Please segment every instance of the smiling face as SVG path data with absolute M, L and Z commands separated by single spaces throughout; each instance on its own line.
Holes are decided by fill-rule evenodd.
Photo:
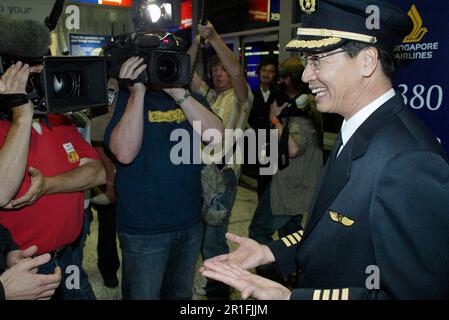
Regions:
M 215 89 L 218 93 L 225 91 L 231 88 L 232 88 L 232 83 L 229 75 L 226 71 L 221 63 L 214 65 L 211 69 L 211 73 L 213 82 Z
M 312 63 L 308 63 L 302 76 L 303 82 L 308 83 L 309 87 L 314 95 L 317 103 L 317 109 L 321 112 L 332 113 L 336 113 L 346 117 L 352 115 L 354 109 L 358 107 L 359 97 L 361 91 L 364 85 L 363 78 L 361 71 L 359 57 L 350 58 L 345 52 L 328 56 L 319 59 L 320 67 L 315 71 Z M 329 52 L 330 54 L 339 49 Z

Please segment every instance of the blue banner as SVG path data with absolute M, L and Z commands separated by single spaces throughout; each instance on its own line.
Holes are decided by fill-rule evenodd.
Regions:
M 447 154 L 449 155 L 449 103 L 448 99 L 449 91 L 449 49 L 448 45 L 449 35 L 449 0 L 396 0 L 395 2 L 403 8 L 412 19 L 414 26 L 413 30 L 396 49 L 396 57 L 407 64 L 399 71 L 395 87 L 403 96 L 407 107 L 419 116 L 430 128 L 439 139 Z
M 110 39 L 110 36 L 95 35 L 70 34 L 70 47 L 71 55 L 76 56 L 96 56 L 100 55 L 103 47 L 107 44 Z

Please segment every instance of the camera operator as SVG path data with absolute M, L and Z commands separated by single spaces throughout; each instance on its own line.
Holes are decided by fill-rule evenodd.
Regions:
M 51 298 L 59 284 L 61 277 L 61 268 L 56 268 L 54 274 L 46 275 L 40 275 L 36 273 L 37 267 L 48 262 L 51 256 L 46 254 L 33 258 L 30 257 L 36 252 L 37 247 L 33 246 L 25 250 L 20 250 L 13 240 L 8 230 L 0 225 L 0 300 L 33 300 L 38 299 L 43 300 L 47 300 Z M 6 266 L 8 269 L 5 271 Z
M 66 267 L 74 265 L 71 244 L 79 236 L 83 222 L 83 191 L 104 183 L 106 175 L 94 149 L 88 145 L 67 118 L 50 114 L 46 119 L 40 119 L 34 116 L 33 104 L 29 101 L 23 105 L 11 107 L 11 117 L 0 121 L 0 208 L 0 223 L 10 231 L 14 240 L 20 248 L 28 248 L 32 245 L 37 245 L 36 254 L 50 253 L 50 259 L 38 260 L 33 267 L 39 266 L 38 274 L 59 274 L 54 271 L 57 265 L 62 269 L 62 285 L 56 290 L 55 299 L 95 299 L 87 277 L 81 276 L 79 290 L 71 290 L 64 285 L 67 278 Z M 1 77 L 0 94 L 26 94 L 26 86 L 30 72 L 38 71 L 39 67 L 30 68 L 27 64 L 16 62 Z M 86 274 L 80 265 L 76 265 L 80 274 Z M 2 110 L 8 113 L 8 106 L 1 106 Z
M 264 192 L 255 211 L 249 230 L 249 237 L 262 244 L 267 244 L 273 241 L 272 236 L 277 230 L 280 237 L 302 229 L 301 222 L 312 199 L 322 166 L 322 151 L 319 128 L 315 125 L 311 106 L 308 95 L 308 87 L 300 80 L 304 69 L 298 58 L 289 58 L 281 63 L 279 69 L 280 82 L 286 85 L 284 93 L 275 92 L 279 96 L 286 94 L 288 102 L 280 106 L 275 99 L 271 106 L 269 116 L 274 128 L 278 130 L 280 152 L 284 151 L 289 156 L 289 162 L 287 168 L 280 168 L 272 178 L 272 182 Z M 279 281 L 277 274 L 272 265 L 267 265 L 256 268 L 259 274 Z M 288 134 L 288 140 L 287 144 L 282 143 L 283 134 Z M 298 106 L 299 101 L 302 105 Z
M 215 128 L 222 134 L 223 128 L 220 119 L 209 110 L 205 101 L 197 100 L 188 90 L 181 88 L 159 88 L 153 85 L 139 82 L 119 92 L 114 114 L 105 132 L 105 144 L 117 159 L 115 185 L 118 197 L 117 208 L 117 226 L 122 252 L 122 299 L 191 299 L 195 265 L 200 249 L 203 233 L 203 226 L 201 220 L 201 164 L 183 164 L 175 165 L 170 156 L 175 143 L 171 138 L 172 131 L 183 129 L 191 135 L 202 134 L 205 130 Z M 135 80 L 148 65 L 143 64 L 143 58 L 133 57 L 122 64 L 119 78 Z M 194 132 L 193 121 L 200 121 L 202 132 Z M 211 143 L 221 143 L 220 139 Z M 190 142 L 188 150 L 193 150 Z
M 206 98 L 214 111 L 222 120 L 226 129 L 246 129 L 248 117 L 251 109 L 253 96 L 237 57 L 232 52 L 217 33 L 213 25 L 209 21 L 206 25 L 198 25 L 199 34 L 211 44 L 217 55 L 211 58 L 209 64 L 209 72 L 213 81 L 214 89 L 209 88 L 206 83 L 195 74 L 193 78 L 192 89 Z M 224 254 L 230 252 L 225 237 L 228 227 L 231 212 L 237 191 L 237 186 L 241 170 L 240 162 L 243 158 L 241 150 L 236 149 L 234 163 L 225 165 L 221 170 L 225 186 L 222 205 L 226 208 L 226 215 L 219 225 L 206 222 L 205 233 L 202 251 L 203 258 L 207 259 L 220 254 Z M 229 288 L 220 283 L 209 280 L 206 286 L 206 294 L 209 299 L 229 299 Z M 196 56 L 200 40 L 198 35 L 188 52 L 192 58 Z M 224 150 L 225 154 L 233 150 Z

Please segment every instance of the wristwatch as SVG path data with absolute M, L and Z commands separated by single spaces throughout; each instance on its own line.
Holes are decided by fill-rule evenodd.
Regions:
M 191 95 L 190 91 L 186 89 L 185 88 L 185 93 L 183 97 L 178 100 L 176 100 L 176 104 L 180 105 L 181 104 L 188 99 L 188 97 L 192 96 Z

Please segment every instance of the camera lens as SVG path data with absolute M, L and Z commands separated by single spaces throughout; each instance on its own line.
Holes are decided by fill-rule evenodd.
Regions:
M 178 79 L 181 69 L 179 60 L 175 56 L 168 54 L 164 54 L 160 56 L 155 62 L 156 74 L 159 79 L 164 82 L 172 82 Z
M 80 76 L 78 72 L 59 72 L 53 74 L 53 90 L 55 98 L 62 98 L 71 97 L 79 95 L 80 80 Z

